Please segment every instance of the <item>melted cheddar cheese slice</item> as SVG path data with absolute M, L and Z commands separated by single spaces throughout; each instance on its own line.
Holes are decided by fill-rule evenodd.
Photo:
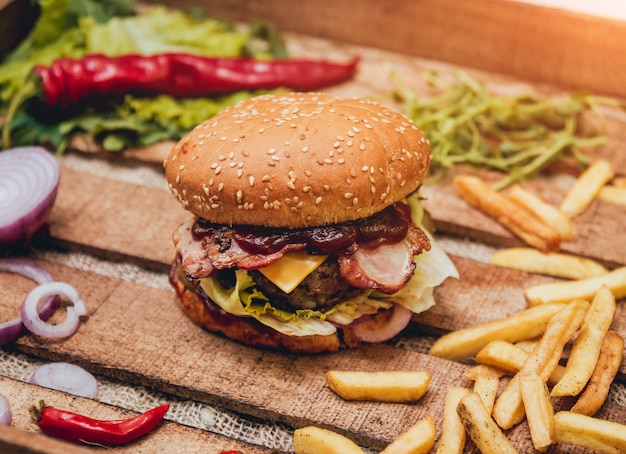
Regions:
M 282 258 L 268 266 L 258 270 L 284 292 L 289 293 L 293 291 L 303 280 L 326 260 L 327 255 L 312 255 L 308 254 L 304 251 L 286 252 Z

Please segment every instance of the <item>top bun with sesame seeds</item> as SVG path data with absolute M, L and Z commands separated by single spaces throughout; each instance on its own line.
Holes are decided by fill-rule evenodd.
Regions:
M 428 171 L 432 152 L 423 133 L 405 116 L 373 101 L 355 98 L 343 99 L 320 93 L 292 93 L 279 95 L 265 95 L 241 102 L 224 110 L 195 128 L 174 147 L 163 164 L 170 190 L 186 209 L 197 216 L 216 224 L 292 228 L 342 223 L 370 216 L 413 193 L 422 183 Z

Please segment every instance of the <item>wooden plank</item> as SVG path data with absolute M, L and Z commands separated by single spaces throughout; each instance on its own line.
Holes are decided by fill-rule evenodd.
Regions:
M 172 292 L 149 288 L 52 263 L 42 263 L 56 278 L 73 284 L 85 299 L 90 314 L 73 337 L 60 341 L 43 340 L 30 335 L 21 338 L 15 345 L 16 350 L 48 360 L 74 362 L 95 373 L 132 384 L 150 387 L 166 393 L 215 405 L 250 416 L 286 423 L 296 427 L 312 424 L 323 426 L 344 434 L 365 446 L 379 450 L 424 415 L 432 415 L 440 426 L 445 392 L 449 385 L 470 386 L 469 382 L 461 377 L 466 365 L 384 345 L 376 345 L 327 355 L 309 356 L 281 354 L 248 347 L 203 331 L 188 320 L 177 307 Z M 433 373 L 433 379 L 426 395 L 416 404 L 405 405 L 342 401 L 324 383 L 325 372 L 330 369 L 349 370 L 428 370 Z M 522 424 L 512 432 L 511 438 L 521 452 L 530 451 L 530 442 L 526 426 Z M 90 410 L 95 403 L 74 398 L 69 405 L 95 417 L 105 417 L 114 409 Z M 626 415 L 625 410 L 613 404 L 606 404 L 599 417 L 622 421 Z M 498 311 L 498 306 L 486 300 L 483 311 L 470 311 L 459 305 L 468 318 L 481 312 L 483 317 Z M 40 397 L 28 387 L 25 399 L 37 401 Z M 26 281 L 16 278 L 13 285 L 17 294 Z M 0 307 L 6 312 L 6 295 L 0 295 Z M 458 296 L 443 299 L 443 305 L 459 301 Z M 6 285 L 7 276 L 0 275 L 0 286 Z
M 180 204 L 166 191 L 104 178 L 63 168 L 57 199 L 49 223 L 51 236 L 62 246 L 88 252 L 104 258 L 139 263 L 146 268 L 165 270 L 173 256 L 173 247 L 171 237 L 174 228 L 190 216 L 181 209 Z
M 328 38 L 337 41 L 393 51 L 519 77 L 528 80 L 545 82 L 563 87 L 588 89 L 596 92 L 626 97 L 626 87 L 623 82 L 626 66 L 623 56 L 626 49 L 626 22 L 511 0 L 425 0 L 401 2 L 360 1 L 357 6 L 353 0 L 305 0 L 297 2 L 274 0 L 261 2 L 250 0 L 176 0 L 158 1 L 184 10 L 199 7 L 212 16 L 234 20 L 247 21 L 254 19 L 263 19 L 284 30 Z
M 0 452 L 7 454 L 28 454 L 32 453 L 63 454 L 84 454 L 93 452 L 95 448 L 58 440 L 43 434 L 33 421 L 28 409 L 42 401 L 49 405 L 86 415 L 98 419 L 124 419 L 133 417 L 137 414 L 88 399 L 75 396 L 6 378 L 0 376 L 0 389 L 10 403 L 13 416 L 11 428 L 0 426 Z M 236 449 L 246 453 L 257 454 L 270 452 L 270 450 L 249 444 L 232 440 L 226 437 L 206 431 L 181 425 L 171 421 L 166 413 L 164 422 L 145 436 L 127 445 L 107 447 L 106 452 L 141 454 L 153 454 L 165 452 L 204 452 L 209 445 L 214 452 Z

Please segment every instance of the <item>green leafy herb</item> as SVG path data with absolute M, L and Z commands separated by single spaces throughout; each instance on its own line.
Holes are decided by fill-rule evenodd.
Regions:
M 503 172 L 507 175 L 495 185 L 496 189 L 501 189 L 516 182 L 532 177 L 556 160 L 574 160 L 578 165 L 585 166 L 589 161 L 581 149 L 598 146 L 607 140 L 601 133 L 592 137 L 581 137 L 577 135 L 580 116 L 584 111 L 592 109 L 599 115 L 597 106 L 603 104 L 618 106 L 618 101 L 582 94 L 573 94 L 566 97 L 550 98 L 534 94 L 522 94 L 499 96 L 490 93 L 485 86 L 463 72 L 458 73 L 455 82 L 447 85 L 436 72 L 427 72 L 424 76 L 428 84 L 438 90 L 439 94 L 427 99 L 421 99 L 403 83 L 396 79 L 398 87 L 396 95 L 403 104 L 405 112 L 425 134 L 430 141 L 433 154 L 431 173 L 441 176 L 452 166 L 462 163 Z

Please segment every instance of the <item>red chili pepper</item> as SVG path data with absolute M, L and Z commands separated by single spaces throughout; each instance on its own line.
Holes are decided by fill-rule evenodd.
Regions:
M 215 58 L 184 54 L 169 53 L 150 56 L 130 55 L 111 57 L 100 55 L 90 55 L 80 60 L 65 58 L 54 61 L 50 67 L 36 66 L 35 71 L 40 78 L 45 100 L 49 107 L 58 105 L 66 107 L 89 97 L 119 95 L 134 93 L 150 95 L 167 94 L 176 97 L 196 97 L 242 90 L 273 89 L 283 87 L 296 90 L 316 90 L 348 80 L 354 75 L 359 58 L 355 57 L 349 63 L 338 63 L 321 60 L 296 59 L 263 61 L 246 58 Z
M 131 442 L 144 435 L 156 427 L 160 422 L 169 408 L 169 403 L 163 404 L 133 418 L 124 420 L 99 420 L 90 418 L 86 416 L 48 406 L 42 402 L 40 408 L 33 408 L 37 423 L 41 430 L 51 436 L 70 441 L 106 445 L 119 445 Z

